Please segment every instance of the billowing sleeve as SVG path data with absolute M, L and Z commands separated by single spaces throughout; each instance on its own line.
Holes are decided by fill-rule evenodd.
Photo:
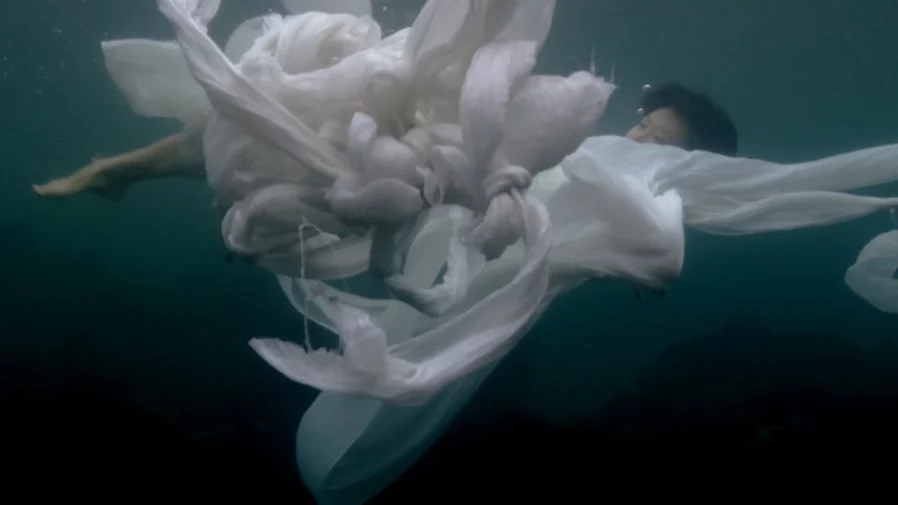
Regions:
M 823 226 L 854 219 L 898 206 L 898 198 L 875 198 L 851 193 L 856 190 L 898 181 L 898 145 L 885 145 L 795 164 L 780 164 L 747 158 L 732 158 L 700 151 L 687 153 L 671 148 L 661 148 L 669 162 L 658 172 L 652 181 L 660 188 L 677 187 L 683 197 L 687 225 L 713 233 L 726 234 L 742 234 Z
M 597 163 L 586 151 L 580 150 L 563 160 L 561 167 L 568 180 L 549 197 L 547 203 L 556 236 L 553 251 L 553 268 L 557 275 L 563 272 L 579 273 L 588 277 L 611 277 L 649 288 L 662 289 L 679 275 L 682 267 L 685 247 L 682 200 L 676 188 L 657 193 L 643 180 L 620 169 L 613 163 Z
M 601 171 L 603 167 L 613 167 L 642 181 L 656 193 L 675 189 L 681 198 L 685 225 L 711 233 L 726 235 L 751 234 L 830 225 L 897 208 L 898 197 L 874 197 L 852 193 L 858 190 L 898 181 L 898 145 L 879 146 L 796 164 L 780 164 L 749 158 L 733 158 L 700 151 L 689 152 L 671 147 L 639 144 L 620 137 L 592 137 L 579 148 L 593 170 Z M 888 312 L 898 312 L 898 281 L 894 278 L 898 259 L 898 243 L 893 232 L 887 232 L 867 245 L 846 275 L 846 282 L 853 291 L 879 309 Z

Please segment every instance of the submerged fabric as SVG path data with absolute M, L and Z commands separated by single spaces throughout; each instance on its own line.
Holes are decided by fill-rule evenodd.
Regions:
M 855 262 L 846 272 L 845 281 L 852 290 L 873 306 L 882 311 L 898 315 L 898 231 L 889 231 L 878 236 L 863 248 Z
M 895 207 L 897 198 L 873 198 L 838 192 L 898 179 L 893 167 L 898 155 L 898 146 L 885 146 L 795 165 L 781 165 L 758 160 L 730 158 L 704 152 L 687 152 L 669 147 L 638 144 L 622 137 L 591 137 L 559 166 L 537 177 L 531 192 L 546 203 L 555 232 L 552 251 L 550 293 L 559 295 L 588 277 L 615 276 L 652 284 L 647 272 L 664 272 L 663 265 L 675 266 L 678 260 L 668 261 L 677 249 L 658 247 L 666 236 L 664 222 L 663 206 L 657 201 L 641 210 L 625 206 L 640 203 L 639 197 L 676 187 L 676 199 L 668 203 L 680 205 L 685 224 L 716 233 L 741 234 L 820 226 Z M 458 381 L 425 405 L 412 409 L 371 401 L 322 394 L 303 419 L 297 441 L 304 478 L 323 503 L 362 503 L 403 473 L 438 437 L 486 378 L 491 368 Z M 866 288 L 858 283 L 871 282 L 882 300 L 896 301 L 894 272 L 898 262 L 898 235 L 892 231 L 871 243 L 846 276 L 850 286 L 860 293 Z M 501 258 L 486 265 L 471 286 L 467 303 L 471 305 L 510 278 L 522 253 L 512 248 Z M 602 208 L 603 188 L 616 187 L 620 195 L 633 194 L 629 201 Z M 615 219 L 630 218 L 634 210 L 646 217 L 643 226 L 657 225 L 651 234 L 640 228 L 624 220 L 615 228 Z M 342 419 L 339 430 L 320 429 L 329 420 Z M 618 185 L 594 185 L 610 177 L 617 177 Z M 608 230 L 605 235 L 584 230 L 592 225 Z M 300 281 L 287 281 L 288 289 L 302 289 Z M 630 237 L 645 237 L 643 244 L 625 241 Z M 434 322 L 418 317 L 422 329 Z M 657 251 L 638 260 L 646 251 Z M 546 307 L 554 297 L 546 297 Z
M 571 180 L 561 168 L 537 177 L 532 192 L 546 202 L 554 228 L 550 285 L 538 313 L 542 314 L 556 297 L 588 278 L 612 276 L 659 287 L 680 269 L 684 245 L 678 198 L 673 192 L 661 197 L 651 197 L 646 186 L 610 171 Z M 445 429 L 494 368 L 494 364 L 452 383 L 423 405 L 414 408 L 323 392 L 304 416 L 298 432 L 297 449 L 303 479 L 322 504 L 362 503 L 380 491 L 412 465 Z M 508 250 L 501 258 L 487 263 L 472 282 L 464 306 L 471 306 L 510 280 L 523 256 L 521 246 Z M 439 324 L 439 320 L 420 314 L 396 313 L 388 315 L 386 307 L 397 302 L 384 301 L 379 308 L 369 299 L 363 307 L 388 325 L 405 329 L 390 334 L 407 337 Z M 439 250 L 446 243 L 425 234 L 410 254 L 409 267 L 437 266 L 432 252 L 426 246 Z M 320 312 L 312 313 L 302 304 L 310 284 L 294 279 L 281 279 L 295 306 L 328 328 L 334 325 Z M 452 222 L 434 220 L 429 234 L 446 233 Z M 595 255 L 584 261 L 583 248 L 601 244 Z M 608 212 L 610 205 L 619 205 L 628 212 Z M 607 201 L 595 198 L 597 194 L 609 196 Z M 564 164 L 573 171 L 576 166 Z M 555 227 L 556 223 L 570 226 Z
M 265 16 L 261 34 L 235 63 L 206 34 L 205 25 L 219 7 L 215 0 L 159 0 L 160 11 L 171 21 L 191 72 L 213 105 L 204 140 L 210 184 L 231 204 L 221 228 L 231 250 L 254 258 L 277 274 L 323 279 L 357 274 L 364 261 L 347 253 L 344 265 L 331 250 L 355 253 L 369 247 L 367 268 L 396 298 L 427 315 L 450 316 L 408 340 L 391 345 L 387 333 L 365 312 L 338 298 L 329 299 L 341 349 L 311 349 L 276 339 L 257 339 L 250 342 L 258 354 L 287 377 L 324 391 L 374 397 L 400 403 L 423 403 L 447 385 L 503 357 L 536 317 L 548 284 L 548 256 L 552 232 L 545 206 L 527 193 L 533 176 L 554 166 L 582 142 L 604 108 L 613 86 L 585 71 L 567 77 L 532 75 L 535 60 L 550 26 L 555 3 L 532 0 L 463 2 L 430 0 L 405 34 L 401 53 L 393 40 L 380 40 L 380 30 L 370 17 L 312 12 L 286 18 Z M 447 269 L 437 285 L 414 286 L 405 274 L 408 251 L 435 209 L 448 203 L 468 209 L 445 255 Z M 464 310 L 457 310 L 472 279 L 471 262 L 494 259 L 520 241 L 525 254 L 511 280 Z M 246 47 L 245 36 L 258 25 L 242 25 L 232 47 Z
M 153 79 L 168 73 L 176 87 L 134 98 L 135 89 L 119 84 L 138 113 L 176 117 L 185 109 L 172 103 L 193 96 L 205 124 L 203 142 L 209 182 L 228 211 L 221 228 L 230 249 L 253 258 L 285 279 L 331 279 L 353 275 L 373 266 L 401 302 L 365 309 L 363 300 L 306 295 L 328 291 L 314 285 L 300 301 L 333 319 L 332 329 L 357 337 L 343 344 L 352 369 L 323 353 L 321 361 L 282 365 L 284 360 L 316 356 L 296 348 L 278 349 L 279 342 L 255 342 L 260 353 L 289 375 L 319 368 L 320 376 L 293 377 L 323 389 L 381 395 L 394 401 L 421 402 L 436 394 L 444 402 L 468 394 L 445 389 L 457 378 L 487 373 L 546 307 L 548 252 L 552 242 L 546 208 L 526 193 L 532 177 L 555 165 L 582 141 L 600 114 L 613 87 L 584 71 L 567 78 L 529 75 L 550 26 L 554 2 L 429 2 L 412 28 L 383 40 L 371 18 L 313 13 L 287 18 L 271 15 L 243 22 L 222 51 L 209 41 L 204 27 L 217 11 L 217 1 L 159 1 L 162 12 L 172 21 L 187 63 L 174 57 L 166 69 L 153 69 Z M 662 284 L 677 274 L 682 260 L 682 233 L 674 204 L 671 250 L 663 249 L 657 274 L 637 267 L 615 266 L 635 278 Z M 406 382 L 390 389 L 367 376 L 346 387 L 345 372 L 390 373 Z M 380 136 L 382 131 L 401 136 L 419 170 L 396 172 L 402 146 Z M 385 369 L 382 354 L 388 338 L 396 364 L 413 363 L 418 371 L 410 378 Z M 429 277 L 417 282 L 410 276 L 423 257 L 438 259 Z M 443 222 L 450 234 L 439 250 L 426 231 Z M 439 221 L 439 204 L 463 205 L 469 210 Z M 422 319 L 419 325 L 399 324 L 415 339 L 405 338 L 390 322 L 414 317 Z M 609 195 L 621 181 L 612 174 L 606 181 L 591 181 Z M 501 257 L 508 248 L 507 260 L 489 261 L 490 271 L 511 275 L 476 275 L 484 261 Z M 424 202 L 402 196 L 402 183 L 420 189 Z M 172 44 L 144 41 L 144 47 L 172 52 Z M 417 421 L 423 441 L 437 432 Z M 433 288 L 437 273 L 448 259 L 449 270 Z M 403 102 L 418 102 L 409 119 Z M 410 89 L 411 96 L 390 96 L 395 89 Z M 452 411 L 465 403 L 462 399 L 451 400 Z M 452 416 L 440 412 L 433 419 L 447 421 Z M 593 233 L 600 238 L 608 231 L 598 226 Z M 395 426 L 397 418 L 387 417 L 386 426 Z M 186 67 L 195 80 L 183 79 Z M 379 310 L 378 324 L 368 323 Z M 663 200 L 676 201 L 674 192 Z

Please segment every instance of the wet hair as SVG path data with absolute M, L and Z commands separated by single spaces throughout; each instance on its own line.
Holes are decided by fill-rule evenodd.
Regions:
M 689 135 L 686 150 L 702 150 L 729 156 L 736 156 L 738 149 L 738 134 L 735 126 L 728 113 L 705 94 L 693 91 L 679 83 L 671 82 L 652 88 L 645 92 L 641 103 L 643 111 L 647 115 L 658 109 L 671 108 L 680 120 L 686 124 Z

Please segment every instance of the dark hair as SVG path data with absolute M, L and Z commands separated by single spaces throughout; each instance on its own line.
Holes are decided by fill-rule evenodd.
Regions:
M 686 124 L 689 131 L 688 150 L 702 150 L 735 157 L 738 149 L 738 136 L 736 128 L 728 113 L 709 98 L 706 94 L 695 92 L 676 82 L 670 82 L 647 90 L 642 98 L 642 108 L 646 116 L 657 109 L 671 108 L 680 119 Z

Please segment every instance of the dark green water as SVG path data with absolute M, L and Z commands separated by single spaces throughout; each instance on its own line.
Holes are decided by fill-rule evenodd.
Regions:
M 210 191 L 198 182 L 158 181 L 133 188 L 122 202 L 111 203 L 89 195 L 60 202 L 37 199 L 29 185 L 70 172 L 98 153 L 111 154 L 132 149 L 173 131 L 177 125 L 135 117 L 106 74 L 99 48 L 101 39 L 133 37 L 168 39 L 171 31 L 150 0 L 5 0 L 0 26 L 0 360 L 4 374 L 9 443 L 27 441 L 27 450 L 7 452 L 10 462 L 36 455 L 34 464 L 16 464 L 24 477 L 77 475 L 75 454 L 99 453 L 94 474 L 120 469 L 137 483 L 149 477 L 162 489 L 183 481 L 225 490 L 266 485 L 272 496 L 303 495 L 293 468 L 293 430 L 314 393 L 277 375 L 254 356 L 246 343 L 252 336 L 299 336 L 303 325 L 268 274 L 246 265 L 226 263 Z M 690 232 L 683 275 L 666 299 L 637 302 L 630 291 L 616 286 L 589 286 L 561 299 L 476 399 L 449 437 L 456 444 L 484 444 L 471 430 L 507 407 L 553 421 L 584 421 L 624 401 L 637 383 L 648 389 L 659 373 L 655 363 L 678 342 L 699 342 L 676 355 L 690 371 L 713 366 L 702 381 L 729 385 L 704 397 L 687 381 L 696 411 L 707 411 L 722 398 L 742 398 L 756 381 L 771 391 L 785 391 L 796 374 L 843 378 L 814 384 L 821 401 L 781 417 L 825 418 L 827 405 L 875 391 L 888 406 L 898 317 L 878 312 L 848 291 L 841 278 L 867 240 L 892 226 L 886 216 L 878 215 L 835 227 L 739 238 L 715 237 Z M 588 67 L 593 47 L 602 73 L 615 66 L 619 88 L 598 132 L 624 132 L 635 119 L 641 84 L 673 79 L 710 91 L 731 113 L 739 127 L 742 155 L 787 163 L 898 141 L 898 3 L 882 0 L 560 0 L 553 31 L 540 62 L 542 71 L 567 73 Z M 226 1 L 211 31 L 221 41 L 239 21 L 278 6 L 276 1 Z M 374 2 L 387 26 L 400 26 L 420 2 Z M 820 436 L 824 442 L 855 428 L 850 405 L 838 412 L 848 420 Z M 742 359 L 756 364 L 741 381 L 721 378 L 729 363 L 738 370 Z M 514 442 L 523 446 L 539 437 L 573 437 L 541 427 Z M 427 460 L 430 469 L 455 454 L 442 445 Z M 174 460 L 143 469 L 135 453 Z M 659 380 L 668 383 L 686 373 L 671 364 Z M 750 434 L 768 429 L 766 420 L 739 428 Z M 647 418 L 654 399 L 636 403 Z M 894 188 L 876 188 L 876 194 L 898 193 Z M 856 370 L 876 371 L 859 379 Z

